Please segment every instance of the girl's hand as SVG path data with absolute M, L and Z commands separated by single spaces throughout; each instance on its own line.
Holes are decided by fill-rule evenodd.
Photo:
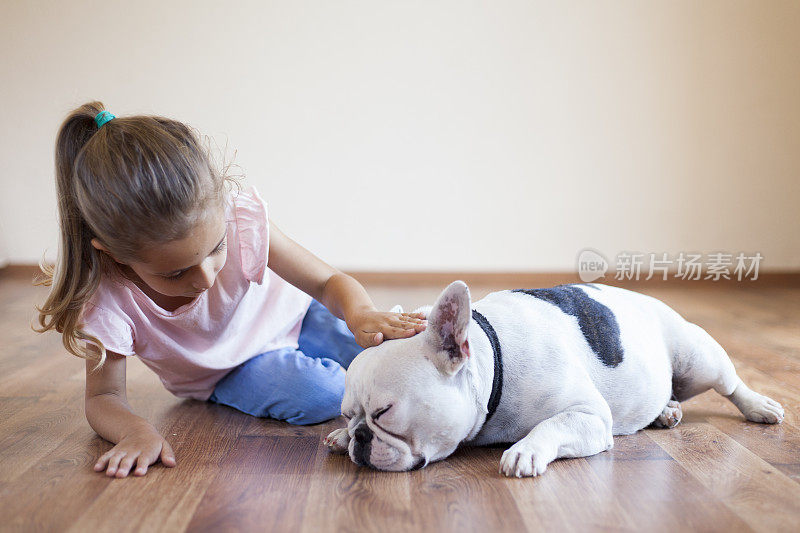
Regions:
M 348 326 L 354 334 L 357 343 L 364 348 L 366 348 L 380 344 L 384 340 L 410 337 L 426 329 L 427 322 L 423 313 L 404 313 L 382 312 L 374 310 L 368 310 L 357 314 L 348 322 Z
M 133 466 L 137 465 L 132 475 L 141 476 L 146 474 L 149 466 L 159 460 L 167 467 L 174 467 L 176 463 L 174 452 L 168 442 L 153 428 L 149 427 L 132 433 L 126 436 L 110 450 L 101 456 L 94 466 L 94 470 L 100 472 L 105 469 L 108 477 L 125 478 Z

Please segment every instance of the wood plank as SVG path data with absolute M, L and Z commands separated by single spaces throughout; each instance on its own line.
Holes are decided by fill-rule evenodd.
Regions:
M 4 396 L 49 395 L 54 395 L 64 391 L 71 391 L 84 388 L 84 361 L 66 353 L 51 353 L 44 357 L 39 357 L 28 364 L 10 372 L 4 376 L 0 377 L 0 390 Z M 17 355 L 23 360 L 31 352 L 36 350 L 34 346 L 30 345 L 20 349 Z
M 800 483 L 800 429 L 791 422 L 796 419 L 796 412 L 792 406 L 800 404 L 800 400 L 794 391 L 781 388 L 771 388 L 775 385 L 768 382 L 769 378 L 764 378 L 761 373 L 750 368 L 740 366 L 741 373 L 747 381 L 756 383 L 755 388 L 766 386 L 767 392 L 785 403 L 788 397 L 792 397 L 787 420 L 777 426 L 754 423 L 746 420 L 730 401 L 712 391 L 705 393 L 682 404 L 684 416 L 683 423 L 710 423 L 791 479 Z
M 800 485 L 800 429 L 788 423 L 784 423 L 773 429 L 737 418 L 716 416 L 709 416 L 708 421 L 720 430 L 789 478 Z
M 612 530 L 633 530 L 637 524 L 624 507 L 624 502 L 614 494 L 607 492 L 608 480 L 600 478 L 586 458 L 557 460 L 549 465 L 544 475 L 534 478 L 508 479 L 509 489 L 524 520 L 527 529 L 531 531 L 552 530 L 567 531 Z
M 714 426 L 702 423 L 686 423 L 667 431 L 652 431 L 647 434 L 720 501 L 749 525 L 754 530 L 767 532 L 796 531 L 797 522 L 787 517 L 785 513 L 786 509 L 794 509 L 800 499 L 800 486 L 776 469 Z
M 238 437 L 239 424 L 235 423 L 235 414 L 216 405 L 197 402 L 185 402 L 171 409 L 167 418 L 171 423 L 168 428 L 158 428 L 166 434 L 179 437 L 173 440 L 178 465 L 173 468 L 153 466 L 146 476 L 120 479 L 109 479 L 106 488 L 71 526 L 70 531 L 80 532 L 102 529 L 110 523 L 108 511 L 114 509 L 113 523 L 115 531 L 169 531 L 184 530 L 190 522 L 200 501 L 220 470 L 220 462 L 229 452 Z M 135 505 L 120 505 L 120 502 L 135 502 Z
M 29 407 L 39 401 L 38 396 L 18 396 L 16 397 L 0 397 L 0 420 L 6 420 L 12 416 L 13 414 Z
M 411 511 L 411 484 L 420 471 L 407 475 L 392 473 L 384 473 L 357 466 L 346 456 L 332 454 L 318 441 L 313 477 L 309 480 L 308 495 L 303 513 L 302 531 L 310 532 L 325 531 L 375 531 L 389 527 L 393 530 L 408 531 L 420 527 L 419 517 Z
M 732 512 L 650 438 L 651 434 L 670 430 L 644 430 L 633 435 L 616 437 L 614 449 L 586 459 L 594 472 L 594 477 L 586 476 L 587 482 L 600 483 L 588 504 L 600 514 L 605 506 L 616 504 L 627 517 L 632 530 L 659 531 L 707 531 L 723 529 L 727 531 L 746 531 L 751 529 L 739 517 Z M 585 496 L 573 504 L 572 514 L 577 514 L 586 500 Z M 602 529 L 615 529 L 612 516 Z M 580 530 L 581 523 L 577 522 L 575 530 Z M 557 491 L 555 496 L 563 495 L 564 491 Z
M 379 472 L 353 464 L 347 457 L 330 454 L 320 455 L 321 459 L 312 481 L 303 526 L 304 531 L 366 530 L 371 531 L 418 531 L 422 529 L 434 531 L 489 531 L 522 530 L 524 523 L 509 493 L 508 480 L 499 476 L 497 469 L 501 450 L 492 448 L 469 448 L 458 451 L 446 461 L 434 463 L 421 470 L 404 473 Z
M 9 418 L 13 423 L 4 426 L 0 435 L 0 482 L 9 482 L 15 480 L 33 465 L 56 448 L 73 433 L 83 417 L 82 409 L 77 405 L 77 398 L 61 395 L 55 397 L 44 397 L 39 401 Z
M 319 443 L 318 437 L 273 436 L 269 437 L 241 436 L 221 463 L 219 472 L 214 478 L 199 505 L 188 529 L 194 531 L 252 531 L 275 530 L 295 531 L 300 528 L 316 453 Z
M 105 447 L 105 443 L 87 426 L 73 432 L 58 446 L 12 482 L 5 483 L 0 492 L 0 524 L 13 529 L 43 531 L 63 530 L 64 526 L 77 520 L 85 510 L 112 481 L 92 470 L 92 465 Z

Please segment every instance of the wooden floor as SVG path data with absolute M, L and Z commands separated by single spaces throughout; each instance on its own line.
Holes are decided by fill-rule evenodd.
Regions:
M 715 336 L 730 353 L 742 378 L 755 389 L 783 403 L 787 418 L 780 427 L 748 423 L 725 401 L 711 392 L 684 404 L 684 421 L 674 430 L 648 430 L 615 439 L 615 449 L 590 458 L 556 461 L 540 479 L 506 479 L 497 474 L 502 448 L 462 448 L 451 458 L 411 473 L 383 473 L 355 466 L 347 458 L 328 454 L 321 440 L 332 429 L 343 425 L 342 419 L 311 427 L 294 427 L 281 422 L 251 418 L 224 407 L 176 399 L 166 392 L 154 375 L 136 360 L 129 365 L 129 399 L 138 413 L 150 419 L 175 447 L 179 465 L 172 470 L 155 465 L 144 478 L 109 479 L 92 471 L 92 463 L 111 446 L 93 434 L 82 414 L 83 364 L 62 350 L 57 334 L 35 335 L 29 328 L 33 305 L 45 294 L 18 276 L 0 276 L 0 530 L 38 531 L 182 531 L 392 531 L 603 530 L 670 531 L 799 531 L 800 521 L 800 288 L 742 288 L 693 284 L 641 290 L 662 299 Z M 440 288 L 370 287 L 379 307 L 400 303 L 407 307 L 431 303 Z M 490 287 L 472 287 L 474 298 L 486 293 Z

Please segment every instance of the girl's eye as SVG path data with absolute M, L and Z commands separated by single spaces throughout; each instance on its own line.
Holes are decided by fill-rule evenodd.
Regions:
M 162 276 L 166 279 L 171 280 L 175 280 L 179 279 L 185 275 L 188 270 L 185 270 L 173 275 L 167 276 Z M 210 255 L 215 255 L 220 253 L 226 249 L 226 238 Z
M 226 240 L 220 243 L 220 244 L 212 253 L 212 255 L 218 254 L 225 250 L 226 246 Z
M 187 271 L 182 271 L 178 273 L 170 276 L 163 276 L 167 279 L 173 280 L 181 278 L 186 272 Z

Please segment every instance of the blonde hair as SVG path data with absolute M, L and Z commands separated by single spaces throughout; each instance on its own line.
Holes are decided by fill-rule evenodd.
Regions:
M 62 334 L 62 340 L 67 352 L 82 358 L 96 360 L 98 368 L 105 360 L 107 351 L 100 340 L 82 330 L 80 321 L 83 307 L 96 291 L 103 273 L 115 267 L 115 261 L 92 246 L 91 239 L 96 238 L 115 259 L 124 262 L 138 260 L 137 253 L 149 243 L 163 243 L 186 237 L 211 206 L 220 206 L 226 182 L 236 183 L 236 177 L 227 175 L 232 164 L 216 169 L 209 147 L 203 146 L 196 131 L 181 122 L 158 116 L 135 116 L 115 118 L 98 129 L 95 118 L 105 108 L 101 102 L 90 102 L 72 111 L 66 118 L 58 131 L 55 150 L 55 167 L 60 233 L 58 257 L 55 265 L 39 264 L 45 278 L 37 282 L 52 289 L 42 307 L 37 307 L 40 333 L 53 329 Z M 81 341 L 97 347 L 97 353 L 88 349 Z

